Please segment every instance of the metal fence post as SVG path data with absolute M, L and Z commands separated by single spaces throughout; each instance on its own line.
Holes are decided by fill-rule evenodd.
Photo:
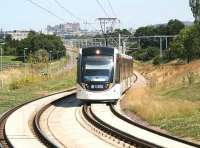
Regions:
M 160 37 L 160 57 L 163 57 L 163 48 L 162 41 L 162 37 Z
M 3 71 L 3 51 L 2 47 L 0 48 L 1 52 L 0 50 L 1 56 L 0 62 L 1 70 L 1 74 Z M 3 79 L 1 79 L 1 87 L 2 89 L 4 84 L 3 83 Z

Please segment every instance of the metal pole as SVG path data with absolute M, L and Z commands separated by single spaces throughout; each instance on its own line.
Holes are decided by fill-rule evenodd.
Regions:
M 119 32 L 119 50 L 121 47 L 121 34 Z
M 168 47 L 168 38 L 166 36 L 166 50 Z
M 3 51 L 1 46 L 1 73 L 3 70 L 3 64 L 2 66 L 3 58 Z M 3 79 L 1 79 L 1 88 L 3 88 Z
M 52 51 L 50 51 L 50 69 L 49 67 L 50 74 L 51 76 L 51 66 L 52 54 L 51 56 Z
M 162 37 L 160 37 L 160 57 L 163 57 L 163 52 L 162 49 L 163 51 L 162 46 Z
M 138 42 L 139 49 L 141 49 L 141 39 L 139 37 Z
M 126 42 L 123 42 L 123 53 L 126 54 Z
M 87 39 L 85 39 L 85 40 L 84 44 L 86 49 L 87 46 Z
M 25 52 L 26 49 L 24 47 L 24 68 L 25 80 L 26 78 L 26 50 Z
M 1 73 L 3 70 L 3 50 L 1 46 Z
M 1 48 L 1 73 L 3 70 L 3 64 L 2 66 L 3 62 L 3 55 L 2 46 Z M 1 88 L 3 88 L 3 79 L 1 79 Z

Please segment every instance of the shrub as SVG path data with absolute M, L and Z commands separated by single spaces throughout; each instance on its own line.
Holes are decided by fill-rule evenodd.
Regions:
M 160 65 L 162 62 L 162 57 L 161 59 L 158 55 L 155 59 L 154 57 L 153 64 L 156 65 Z
M 19 80 L 15 80 L 10 83 L 9 85 L 9 89 L 11 90 L 15 90 L 20 88 L 24 86 L 33 82 L 33 79 L 30 77 L 26 77 L 28 78 L 23 78 Z
M 154 58 L 159 55 L 159 49 L 155 47 L 147 47 L 149 48 L 142 49 L 134 52 L 133 55 L 136 60 L 144 61 L 148 61 L 153 59 Z

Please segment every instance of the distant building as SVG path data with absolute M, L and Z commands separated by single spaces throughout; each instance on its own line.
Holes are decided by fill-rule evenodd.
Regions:
M 15 40 L 19 40 L 19 41 L 28 37 L 29 31 L 23 31 L 16 30 L 12 31 L 8 31 L 4 33 L 12 36 L 10 37 Z
M 63 24 L 52 26 L 48 25 L 47 28 L 47 33 L 50 34 L 57 34 L 55 35 L 60 34 L 64 34 L 68 33 L 79 32 L 80 30 L 80 24 L 78 23 L 65 23 L 67 24 Z
M 6 39 L 5 38 L 5 32 L 3 32 L 2 28 L 0 31 L 0 40 Z
M 90 31 L 81 29 L 80 24 L 78 23 L 67 23 L 65 24 L 61 24 L 53 26 L 48 25 L 47 28 L 46 33 L 49 34 L 53 35 L 53 34 L 65 39 L 75 38 L 78 37 L 86 35 L 93 36 L 100 33 L 97 31 Z

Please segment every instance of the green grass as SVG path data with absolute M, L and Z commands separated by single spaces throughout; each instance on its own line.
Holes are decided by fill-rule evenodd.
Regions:
M 169 89 L 159 91 L 158 94 L 166 98 L 166 97 L 168 98 L 182 100 L 196 101 L 200 101 L 200 83 L 197 83 L 183 87 L 173 87 Z
M 196 112 L 189 116 L 175 117 L 177 118 L 167 119 L 159 120 L 154 122 L 153 125 L 158 126 L 163 129 L 167 130 L 168 131 L 174 135 L 181 137 L 189 137 L 193 139 L 194 140 L 200 140 L 200 111 L 196 111 Z
M 62 75 L 52 78 L 48 80 L 36 82 L 37 83 L 28 84 L 25 86 L 18 89 L 12 90 L 11 90 L 7 87 L 3 89 L 0 89 L 0 114 L 16 106 L 26 102 L 34 99 L 40 97 L 53 93 L 58 91 L 65 90 L 74 86 L 75 84 L 75 70 L 71 70 L 69 74 L 69 72 L 66 72 Z
M 8 63 L 13 64 L 18 63 L 22 63 L 22 61 L 17 60 L 17 57 L 15 56 L 3 56 L 2 60 L 4 64 L 10 64 Z
M 195 103 L 195 101 L 197 105 L 198 106 L 193 108 L 191 113 L 187 114 L 182 113 L 176 116 L 177 117 L 169 118 L 158 119 L 150 122 L 152 124 L 166 130 L 170 132 L 174 135 L 181 137 L 189 137 L 193 139 L 194 140 L 200 141 L 200 83 L 195 83 L 190 85 L 183 87 L 178 87 L 174 86 L 169 89 L 157 91 L 155 94 L 160 95 L 162 99 L 166 101 L 166 100 L 170 101 L 177 100 L 184 102 L 186 102 L 186 101 Z M 173 107 L 171 110 L 173 111 Z
M 134 66 L 142 72 L 145 72 L 152 80 L 156 76 L 156 80 L 162 80 L 164 76 L 166 81 L 159 81 L 158 86 L 156 87 L 148 87 L 143 90 L 139 89 L 139 90 L 133 88 L 132 92 L 128 93 L 123 102 L 122 106 L 124 110 L 131 112 L 150 124 L 150 125 L 158 127 L 169 132 L 169 133 L 178 137 L 184 138 L 200 142 L 200 85 L 199 70 L 197 65 L 195 65 L 200 63 L 198 62 L 187 65 L 183 65 L 177 69 L 177 67 L 166 65 L 166 67 L 154 67 L 151 65 L 141 64 L 139 63 Z M 166 70 L 170 75 L 166 76 L 165 73 Z M 194 75 L 188 75 L 188 73 L 194 73 Z M 193 79 L 189 81 L 191 77 Z

